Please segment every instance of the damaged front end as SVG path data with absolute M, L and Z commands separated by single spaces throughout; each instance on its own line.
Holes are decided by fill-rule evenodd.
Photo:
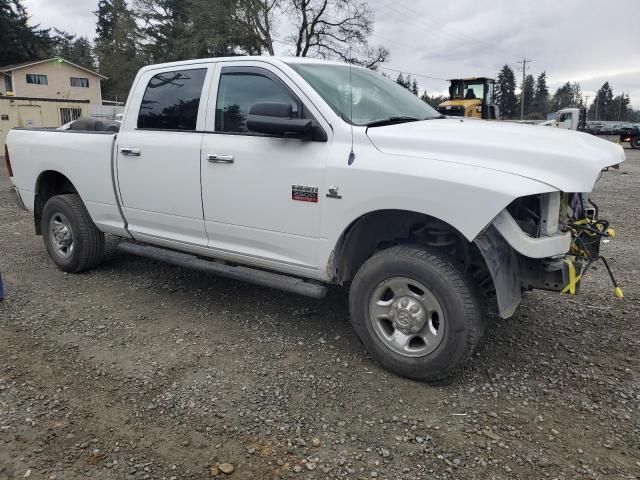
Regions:
M 496 216 L 491 223 L 474 241 L 482 255 L 493 280 L 500 314 L 504 319 L 512 316 L 520 302 L 522 291 L 534 289 L 554 291 L 574 295 L 579 292 L 580 282 L 594 262 L 602 260 L 613 282 L 616 296 L 622 299 L 623 293 L 616 283 L 605 257 L 600 256 L 600 243 L 605 238 L 616 235 L 606 220 L 599 218 L 598 206 L 583 193 L 552 192 L 518 198 Z

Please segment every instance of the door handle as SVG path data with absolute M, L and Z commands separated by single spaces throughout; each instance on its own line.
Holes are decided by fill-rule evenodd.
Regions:
M 234 163 L 234 159 L 233 155 L 223 154 L 211 154 L 207 155 L 207 160 L 211 163 L 221 163 L 230 164 Z
M 140 149 L 125 147 L 126 148 L 121 148 L 120 151 L 123 155 L 128 156 L 140 156 L 141 152 Z

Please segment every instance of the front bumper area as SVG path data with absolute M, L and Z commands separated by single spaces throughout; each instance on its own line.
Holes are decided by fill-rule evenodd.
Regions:
M 22 199 L 22 198 L 16 186 L 12 185 L 11 184 L 11 189 L 13 193 L 14 199 L 14 200 L 19 207 L 24 210 L 28 210 Z
M 569 248 L 568 243 L 565 252 L 555 252 L 553 256 L 542 258 L 533 258 L 524 256 L 508 243 L 495 225 L 492 224 L 474 240 L 484 259 L 493 280 L 500 316 L 505 319 L 513 316 L 521 300 L 523 291 L 534 289 L 540 289 L 560 292 L 572 279 L 569 264 L 565 261 Z M 579 288 L 579 278 L 573 285 L 574 289 Z

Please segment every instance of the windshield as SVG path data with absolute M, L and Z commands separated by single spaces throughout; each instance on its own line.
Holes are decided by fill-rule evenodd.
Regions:
M 378 73 L 364 68 L 341 65 L 302 63 L 292 63 L 288 64 L 309 83 L 312 88 L 327 102 L 334 111 L 346 121 L 356 125 L 365 125 L 390 119 L 402 118 L 422 120 L 442 117 L 433 108 L 403 87 Z
M 452 83 L 450 90 L 450 95 L 452 99 L 483 99 L 485 92 L 484 93 L 485 87 L 484 82 L 480 81 L 456 81 Z

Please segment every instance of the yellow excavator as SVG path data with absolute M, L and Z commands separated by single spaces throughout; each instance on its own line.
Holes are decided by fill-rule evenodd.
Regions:
M 495 80 L 487 77 L 471 77 L 473 78 L 450 79 L 449 95 L 450 99 L 440 104 L 437 109 L 440 114 L 451 116 L 470 117 L 484 119 L 499 119 L 499 111 L 494 99 L 494 88 Z

